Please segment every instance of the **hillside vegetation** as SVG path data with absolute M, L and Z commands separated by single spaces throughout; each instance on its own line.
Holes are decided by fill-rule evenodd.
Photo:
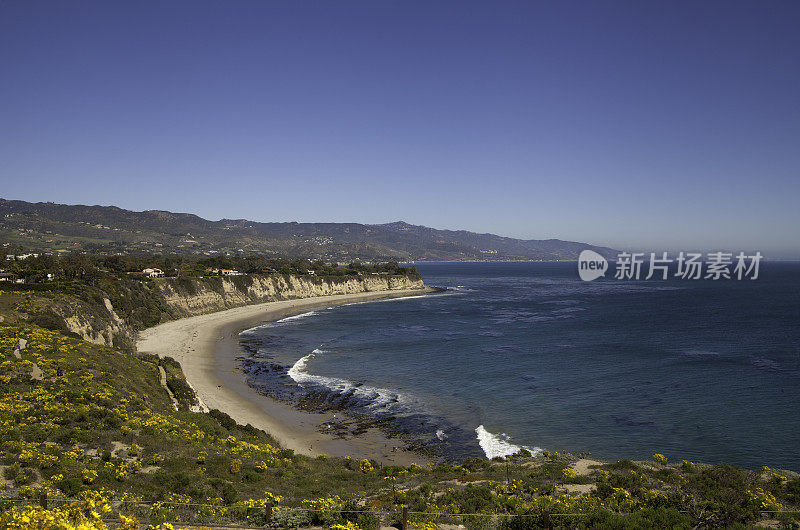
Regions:
M 768 469 L 748 471 L 726 466 L 709 466 L 684 462 L 674 466 L 657 454 L 652 462 L 597 463 L 566 454 L 549 453 L 535 460 L 518 454 L 507 463 L 470 458 L 461 465 L 436 464 L 381 468 L 376 462 L 324 457 L 310 458 L 279 448 L 268 435 L 249 426 L 239 426 L 221 412 L 195 413 L 175 409 L 158 379 L 157 359 L 126 354 L 32 326 L 0 326 L 0 380 L 3 389 L 0 398 L 0 462 L 3 476 L 0 523 L 6 524 L 24 515 L 38 517 L 42 509 L 12 509 L 12 497 L 38 501 L 44 493 L 53 501 L 61 497 L 91 501 L 98 516 L 129 516 L 151 524 L 180 520 L 209 524 L 229 521 L 264 523 L 265 511 L 253 508 L 275 505 L 271 525 L 356 525 L 366 528 L 398 520 L 403 504 L 411 511 L 410 519 L 419 525 L 459 523 L 471 528 L 602 527 L 723 527 L 756 523 L 771 511 L 800 504 L 800 480 Z M 14 352 L 21 338 L 28 342 L 17 358 Z M 503 515 L 496 518 L 460 514 Z

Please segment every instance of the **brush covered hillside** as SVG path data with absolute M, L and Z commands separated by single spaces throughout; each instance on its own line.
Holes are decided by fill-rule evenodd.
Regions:
M 256 253 L 277 256 L 297 256 L 336 262 L 366 261 L 507 260 L 575 260 L 582 249 L 590 248 L 608 257 L 616 256 L 614 249 L 555 239 L 526 240 L 462 231 L 441 230 L 399 222 L 372 225 L 353 223 L 262 223 L 245 220 L 228 220 L 212 221 L 190 214 L 151 210 L 136 212 L 110 206 L 65 205 L 0 199 L 0 240 L 28 249 L 47 251 L 147 252 L 211 254 L 218 253 Z
M 580 456 L 550 452 L 536 459 L 523 452 L 503 460 L 469 459 L 461 463 L 434 462 L 402 467 L 351 458 L 307 457 L 279 447 L 269 435 L 248 425 L 238 425 L 221 411 L 195 412 L 196 399 L 177 362 L 87 342 L 22 320 L 12 325 L 0 324 L 0 528 L 139 528 L 139 522 L 159 529 L 166 522 L 200 525 L 246 525 L 250 527 L 325 527 L 351 530 L 401 524 L 404 506 L 410 527 L 430 529 L 462 524 L 468 528 L 743 528 L 767 522 L 796 528 L 800 503 L 800 478 L 794 473 L 764 469 L 749 471 L 728 466 L 681 462 L 674 465 L 657 453 L 651 461 L 604 463 Z M 0 292 L 0 306 L 10 297 L 24 314 L 17 290 Z

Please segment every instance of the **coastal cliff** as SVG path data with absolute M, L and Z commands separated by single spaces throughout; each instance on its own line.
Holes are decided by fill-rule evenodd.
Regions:
M 128 351 L 134 350 L 134 340 L 137 332 L 160 323 L 256 303 L 321 296 L 392 290 L 413 290 L 426 288 L 419 276 L 373 274 L 345 276 L 323 276 L 280 274 L 243 274 L 245 275 L 146 279 L 142 280 L 118 277 L 82 284 L 46 284 L 36 290 L 7 292 L 0 307 L 0 321 L 7 324 L 28 323 L 75 336 L 92 343 Z
M 332 295 L 391 290 L 409 290 L 425 288 L 423 281 L 405 276 L 371 275 L 372 276 L 336 278 L 287 275 L 243 275 L 227 277 L 212 277 L 200 279 L 164 279 L 153 282 L 153 288 L 163 299 L 171 314 L 176 318 L 204 314 L 254 303 Z
M 118 315 L 109 299 L 101 294 L 91 303 L 72 296 L 59 294 L 50 298 L 41 298 L 27 297 L 15 306 L 15 311 L 2 315 L 0 319 L 13 323 L 26 321 L 50 329 L 73 335 L 93 344 L 124 349 L 132 349 L 132 328 Z
M 131 331 L 127 325 L 117 314 L 109 298 L 103 298 L 102 301 L 107 313 L 98 315 L 93 312 L 74 304 L 69 304 L 60 306 L 56 305 L 52 306 L 53 313 L 63 318 L 66 329 L 80 337 L 84 340 L 95 344 L 107 346 L 120 346 L 120 338 L 125 337 L 130 338 Z

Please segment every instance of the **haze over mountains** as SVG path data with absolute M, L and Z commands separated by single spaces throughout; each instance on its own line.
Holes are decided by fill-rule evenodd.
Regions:
M 208 254 L 229 253 L 253 253 L 289 257 L 301 257 L 336 262 L 391 260 L 404 261 L 471 260 L 575 260 L 582 249 L 590 248 L 608 257 L 616 256 L 617 251 L 609 248 L 556 239 L 525 240 L 465 231 L 440 230 L 399 221 L 384 224 L 268 222 L 256 222 L 242 219 L 211 221 L 192 214 L 152 210 L 137 212 L 110 206 L 65 205 L 0 199 L 0 240 L 7 245 L 21 246 L 28 250 L 114 252 L 132 253 L 143 252 Z

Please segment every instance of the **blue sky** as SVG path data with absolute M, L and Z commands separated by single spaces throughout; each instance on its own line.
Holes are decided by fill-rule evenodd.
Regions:
M 792 1 L 558 2 L 266 2 L 117 2 L 1 0 L 0 5 L 0 197 L 192 212 L 207 218 L 246 218 L 261 221 L 347 221 L 377 223 L 398 220 L 440 228 L 463 229 L 526 238 L 561 238 L 628 248 L 665 249 L 758 249 L 775 254 L 800 253 L 800 3 Z

